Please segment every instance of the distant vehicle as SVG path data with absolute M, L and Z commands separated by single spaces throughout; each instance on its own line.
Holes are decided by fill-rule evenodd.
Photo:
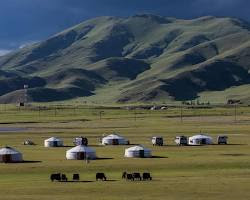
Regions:
M 163 146 L 163 138 L 160 136 L 155 136 L 153 137 L 152 138 L 152 144 L 155 146 Z
M 17 106 L 22 107 L 26 106 L 25 105 L 25 103 L 23 102 L 19 102 Z
M 156 106 L 154 106 L 149 109 L 151 110 L 156 110 L 157 109 Z
M 186 136 L 176 136 L 175 139 L 175 143 L 180 146 L 182 146 L 183 144 L 183 146 L 188 144 L 188 140 Z
M 87 146 L 88 144 L 88 139 L 85 137 L 76 137 L 75 139 L 74 137 L 73 143 L 75 146 L 82 145 Z
M 227 144 L 228 137 L 226 136 L 218 136 L 217 139 L 217 143 L 220 144 Z
M 35 145 L 35 143 L 33 141 L 29 140 L 25 140 L 23 143 L 23 145 Z

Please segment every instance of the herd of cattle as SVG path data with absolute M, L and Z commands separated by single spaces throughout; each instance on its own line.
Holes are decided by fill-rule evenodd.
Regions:
M 122 177 L 122 179 L 130 180 L 132 181 L 137 180 L 141 180 L 139 181 L 144 180 L 152 180 L 152 178 L 149 172 L 148 174 L 147 172 L 142 174 L 142 177 L 141 174 L 136 172 L 137 173 L 131 173 L 123 172 Z
M 131 181 L 140 180 L 140 181 L 145 180 L 152 180 L 151 174 L 147 172 L 142 173 L 142 177 L 141 174 L 137 172 L 133 173 L 122 172 L 122 179 L 131 180 Z M 53 183 L 55 181 L 64 182 L 68 182 L 69 180 L 65 174 L 57 173 L 50 175 L 50 179 Z M 105 174 L 103 173 L 98 172 L 97 174 L 96 172 L 96 181 L 100 180 L 105 181 L 107 181 L 107 178 Z M 80 175 L 78 174 L 73 174 L 72 181 L 80 181 Z

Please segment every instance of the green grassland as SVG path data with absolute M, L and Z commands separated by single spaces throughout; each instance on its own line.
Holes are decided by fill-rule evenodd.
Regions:
M 22 132 L 0 132 L 0 146 L 8 145 L 16 148 L 23 153 L 24 160 L 29 162 L 14 164 L 0 164 L 0 199 L 6 200 L 25 199 L 93 199 L 104 200 L 141 199 L 145 200 L 158 199 L 207 199 L 250 199 L 250 145 L 250 107 L 237 107 L 235 116 L 235 107 L 230 107 L 207 109 L 198 109 L 182 108 L 183 119 L 180 118 L 181 108 L 170 108 L 166 110 L 129 110 L 114 108 L 83 106 L 74 107 L 70 106 L 51 106 L 44 109 L 24 108 L 20 109 L 9 105 L 0 105 L 0 121 L 1 127 L 11 127 L 28 128 Z M 96 149 L 97 156 L 101 159 L 91 161 L 87 164 L 83 161 L 70 161 L 65 159 L 65 152 L 71 147 L 51 148 L 43 148 L 43 140 L 54 135 L 62 138 L 66 146 L 71 146 L 73 137 L 80 135 L 87 136 L 91 147 Z M 103 133 L 110 133 L 118 132 L 129 139 L 132 144 L 142 144 L 152 149 L 153 158 L 143 159 L 131 159 L 123 157 L 126 146 L 100 146 L 98 142 Z M 200 132 L 209 133 L 215 140 L 217 135 L 226 134 L 229 138 L 229 145 L 216 145 L 192 147 L 191 146 L 179 147 L 175 145 L 173 140 L 176 135 L 193 135 Z M 126 181 L 121 179 L 122 171 L 135 172 L 151 172 L 153 181 Z M 49 175 L 56 172 L 64 173 L 71 179 L 73 173 L 79 173 L 82 181 L 87 182 L 69 183 L 50 182 Z M 162 135 L 167 145 L 162 147 L 152 147 L 150 138 L 154 135 Z M 95 172 L 104 172 L 110 181 L 104 182 L 95 182 Z M 25 146 L 21 143 L 26 139 L 32 139 L 37 145 L 33 146 Z M 100 111 L 104 111 L 101 118 Z

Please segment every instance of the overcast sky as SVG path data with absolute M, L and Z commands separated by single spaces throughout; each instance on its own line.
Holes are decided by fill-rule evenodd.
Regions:
M 241 18 L 250 21 L 250 0 L 0 0 L 0 55 L 20 46 L 28 43 L 45 39 L 49 36 L 68 27 L 72 26 L 84 20 L 95 17 L 107 15 L 112 16 L 128 16 L 140 13 L 148 13 L 161 15 L 170 17 L 183 18 L 187 18 L 188 19 L 206 15 L 223 16 L 227 16 Z

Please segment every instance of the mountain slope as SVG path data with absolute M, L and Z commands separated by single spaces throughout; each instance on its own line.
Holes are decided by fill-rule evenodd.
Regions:
M 1 84 L 0 91 L 0 101 L 4 102 L 13 101 L 17 92 L 26 84 L 30 85 L 28 92 L 30 99 L 34 101 L 54 101 L 72 99 L 82 97 L 88 100 L 115 102 L 160 101 L 186 100 L 199 98 L 199 94 L 209 91 L 223 91 L 235 86 L 249 85 L 250 79 L 250 25 L 242 20 L 227 18 L 218 18 L 210 16 L 191 20 L 183 20 L 152 15 L 138 15 L 127 18 L 109 17 L 101 17 L 86 21 L 53 36 L 46 40 L 13 52 L 0 58 L 0 80 Z M 37 80 L 36 85 L 30 80 Z M 244 95 L 244 100 L 249 98 Z

